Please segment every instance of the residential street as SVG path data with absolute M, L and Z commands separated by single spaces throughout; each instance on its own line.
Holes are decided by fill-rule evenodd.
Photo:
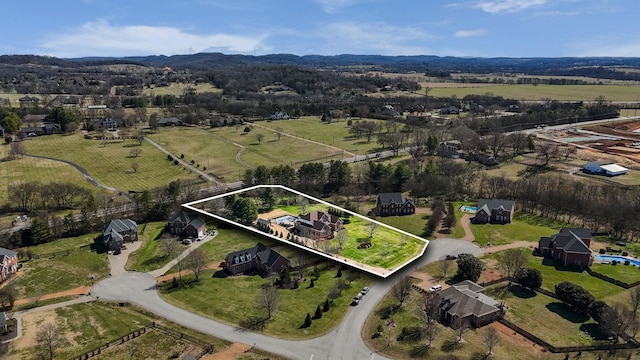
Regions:
M 350 308 L 342 322 L 331 332 L 321 337 L 309 340 L 286 340 L 273 338 L 204 318 L 172 305 L 161 299 L 156 290 L 156 280 L 154 276 L 144 273 L 128 273 L 108 278 L 95 285 L 91 291 L 91 297 L 101 300 L 133 302 L 162 317 L 186 327 L 230 341 L 254 345 L 258 348 L 294 359 L 384 359 L 384 357 L 372 353 L 364 343 L 361 336 L 362 328 L 369 314 L 373 311 L 380 300 L 400 278 L 409 274 L 416 269 L 450 254 L 470 253 L 480 256 L 481 250 L 476 245 L 463 240 L 449 239 L 438 239 L 430 242 L 424 256 L 390 278 L 376 281 L 371 287 L 371 291 L 363 299 L 358 306 Z M 216 294 L 211 294 L 211 301 L 215 301 Z

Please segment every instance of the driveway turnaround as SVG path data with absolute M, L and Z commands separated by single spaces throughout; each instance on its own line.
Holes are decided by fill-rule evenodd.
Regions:
M 194 330 L 230 341 L 243 343 L 293 359 L 338 360 L 367 359 L 387 359 L 382 356 L 374 353 L 366 346 L 360 335 L 367 318 L 387 292 L 391 289 L 396 282 L 416 269 L 434 261 L 442 259 L 447 255 L 456 255 L 462 253 L 470 253 L 477 256 L 481 254 L 480 247 L 463 240 L 449 239 L 440 239 L 431 241 L 424 255 L 389 278 L 377 280 L 370 286 L 370 290 L 357 307 L 351 307 L 342 322 L 328 334 L 317 338 L 306 340 L 287 340 L 274 338 L 202 317 L 172 305 L 160 298 L 156 288 L 156 279 L 150 274 L 133 272 L 108 278 L 97 283 L 91 291 L 91 295 L 99 300 L 125 302 L 131 302 L 141 306 L 161 317 Z M 216 301 L 216 294 L 211 294 L 211 301 Z

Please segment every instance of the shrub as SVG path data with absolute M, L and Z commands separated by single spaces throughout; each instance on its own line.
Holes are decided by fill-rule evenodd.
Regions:
M 629 260 L 625 260 L 624 263 L 624 265 L 629 265 L 630 263 L 630 261 Z
M 181 154 L 180 157 L 182 159 L 184 159 L 184 154 Z
M 555 286 L 555 292 L 559 299 L 564 302 L 573 307 L 576 312 L 583 313 L 587 313 L 589 307 L 596 299 L 585 289 L 578 285 L 566 281 L 560 283 Z
M 251 130 L 252 129 L 248 126 L 246 126 L 243 131 L 246 133 L 249 133 Z
M 179 162 L 177 159 L 173 161 L 174 165 L 178 165 L 179 163 Z
M 603 248 L 602 247 L 599 251 L 600 254 L 605 254 L 606 252 L 607 251 Z
M 310 282 L 309 288 L 313 288 L 315 285 L 313 277 Z
M 173 161 L 174 160 L 172 155 L 167 155 L 167 159 L 170 161 Z
M 195 160 L 191 160 L 191 162 L 190 162 L 192 165 L 195 164 Z
M 611 263 L 611 265 L 617 265 L 618 261 L 617 260 L 613 260 Z
M 628 252 L 627 251 L 623 251 L 625 252 L 622 252 L 622 256 L 628 256 Z

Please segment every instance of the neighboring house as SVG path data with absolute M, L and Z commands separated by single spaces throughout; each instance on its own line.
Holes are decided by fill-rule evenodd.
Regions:
M 167 225 L 170 233 L 174 235 L 185 237 L 199 237 L 204 236 L 206 229 L 206 223 L 201 217 L 196 214 L 180 210 L 172 216 L 170 218 Z
M 414 111 L 407 114 L 406 119 L 409 122 L 423 122 L 431 119 L 431 114 L 427 112 L 421 111 Z
M 375 212 L 378 216 L 401 215 L 409 215 L 415 213 L 415 205 L 411 200 L 405 197 L 402 193 L 397 192 L 395 193 L 379 193 L 376 200 Z
M 561 228 L 559 233 L 549 237 L 541 237 L 538 246 L 538 250 L 542 256 L 550 258 L 566 267 L 571 266 L 577 266 L 583 268 L 589 267 L 593 263 L 592 254 L 590 247 L 590 243 L 592 239 L 592 234 L 588 229 L 580 228 Z
M 18 268 L 18 253 L 12 250 L 7 249 L 3 248 L 0 248 L 0 282 L 4 281 L 12 274 L 17 272 Z
M 45 135 L 58 134 L 62 133 L 62 129 L 60 124 L 52 123 L 48 122 L 44 122 L 44 123 L 34 126 L 25 127 L 21 128 L 21 132 L 27 135 L 32 133 L 39 136 L 41 135 Z
M 108 224 L 103 227 L 102 236 L 102 240 L 108 250 L 121 250 L 123 243 L 136 241 L 138 236 L 138 226 L 136 222 L 130 219 L 113 219 Z
M 450 106 L 448 107 L 444 107 L 440 109 L 440 113 L 443 114 L 459 114 L 460 111 L 458 107 L 454 106 Z
M 437 299 L 439 302 L 439 308 L 440 316 L 442 321 L 456 327 L 465 322 L 474 327 L 479 327 L 490 323 L 497 319 L 501 316 L 502 308 L 502 304 L 490 297 L 482 293 L 485 288 L 469 280 L 465 280 L 454 285 L 437 293 Z
M 399 117 L 400 115 L 394 108 L 392 105 L 384 105 L 381 111 L 381 114 L 384 115 L 394 117 Z
M 18 101 L 19 103 L 21 108 L 28 108 L 35 107 L 38 105 L 39 99 L 36 97 L 34 97 L 26 95 L 26 96 L 19 98 Z
M 495 223 L 504 224 L 509 223 L 512 221 L 515 209 L 515 205 L 513 201 L 509 200 L 493 199 L 480 199 L 477 206 L 477 210 L 475 216 L 471 219 L 473 223 Z
M 461 158 L 462 147 L 461 142 L 457 140 L 447 140 L 449 141 L 444 141 L 439 144 L 438 152 L 441 156 L 446 157 Z
M 270 120 L 284 120 L 289 119 L 289 115 L 281 111 L 278 111 L 270 116 Z
M 255 247 L 230 253 L 226 257 L 223 269 L 232 275 L 254 271 L 257 271 L 263 274 L 279 273 L 284 266 L 290 266 L 290 261 L 275 251 L 259 242 Z
M 603 160 L 598 161 L 590 162 L 584 166 L 583 171 L 586 173 L 601 175 L 610 176 L 615 176 L 627 174 L 628 169 L 616 164 L 611 161 Z
M 175 117 L 171 117 L 167 118 L 162 118 L 158 120 L 158 126 L 182 126 L 184 125 L 183 121 Z
M 322 212 L 323 211 L 316 210 L 304 215 L 301 215 L 295 220 L 294 229 L 295 234 L 315 240 L 324 240 L 332 237 L 334 231 L 338 231 L 343 228 L 343 221 L 337 216 Z
M 497 160 L 494 156 L 481 152 L 461 152 L 461 157 L 468 161 L 476 161 L 486 166 L 495 166 L 499 164 Z
M 122 121 L 120 120 L 109 118 L 103 118 L 105 119 L 96 120 L 94 123 L 94 128 L 99 129 L 114 129 L 122 125 Z

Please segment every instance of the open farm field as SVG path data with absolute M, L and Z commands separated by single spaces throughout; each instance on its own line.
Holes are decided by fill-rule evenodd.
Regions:
M 247 167 L 241 164 L 236 161 L 236 155 L 241 148 L 230 143 L 213 133 L 200 128 L 186 127 L 170 127 L 166 128 L 159 128 L 157 132 L 148 134 L 149 138 L 176 156 L 185 155 L 185 159 L 188 163 L 192 160 L 202 168 L 206 167 L 206 173 L 214 174 L 217 177 L 226 181 L 237 181 L 239 176 L 243 174 Z
M 455 95 L 458 98 L 462 98 L 467 95 L 483 95 L 489 92 L 496 96 L 520 100 L 538 101 L 547 99 L 558 100 L 583 101 L 591 101 L 600 96 L 605 96 L 606 100 L 611 101 L 636 101 L 638 92 L 640 91 L 640 85 L 539 85 L 535 86 L 531 85 L 499 85 L 476 87 L 473 84 L 468 87 L 444 87 L 432 88 L 429 92 L 429 96 L 438 97 L 450 97 Z
M 375 152 L 380 148 L 374 136 L 369 143 L 365 137 L 357 138 L 353 135 L 349 133 L 349 128 L 346 121 L 334 121 L 330 124 L 324 123 L 320 121 L 320 117 L 314 116 L 308 116 L 297 119 L 272 121 L 268 122 L 260 122 L 256 124 L 268 127 L 272 129 L 282 128 L 285 133 L 311 140 L 339 148 L 352 153 L 365 154 Z M 362 119 L 354 118 L 353 121 L 372 121 L 381 123 L 384 121 L 371 119 Z
M 77 133 L 68 136 L 54 135 L 37 137 L 25 142 L 25 150 L 27 154 L 37 155 L 67 160 L 78 164 L 82 167 L 99 183 L 125 191 L 132 190 L 138 191 L 165 186 L 171 181 L 179 179 L 195 179 L 197 175 L 191 174 L 180 166 L 175 166 L 166 159 L 166 155 L 145 141 L 140 145 L 134 140 L 107 142 L 84 139 L 81 134 Z M 141 149 L 142 153 L 137 157 L 132 157 L 130 153 L 132 149 Z M 138 164 L 138 169 L 134 172 L 132 168 L 133 163 Z
M 98 189 L 90 184 L 78 170 L 68 164 L 52 160 L 37 158 L 32 158 L 27 156 L 12 160 L 8 160 L 9 150 L 9 146 L 2 144 L 0 147 L 0 157 L 1 161 L 0 170 L 0 183 L 2 186 L 0 193 L 0 203 L 4 203 L 9 200 L 9 194 L 6 187 L 13 184 L 30 181 L 35 181 L 44 184 L 55 182 L 73 183 L 93 191 Z
M 343 158 L 343 153 L 338 149 L 292 137 L 287 136 L 283 136 L 278 140 L 276 133 L 253 125 L 250 133 L 243 133 L 244 125 L 239 128 L 231 127 L 224 127 L 209 130 L 211 133 L 224 138 L 236 144 L 242 145 L 245 149 L 240 156 L 241 160 L 253 166 L 264 165 L 269 167 L 288 164 L 294 167 L 298 167 L 301 163 L 312 161 L 324 162 Z M 264 137 L 260 144 L 255 135 L 261 133 Z M 233 146 L 230 143 L 226 146 Z
M 201 83 L 196 85 L 192 83 L 175 83 L 171 82 L 169 86 L 153 87 L 149 88 L 145 87 L 143 91 L 144 95 L 148 96 L 167 95 L 182 96 L 187 89 L 193 89 L 196 93 L 215 92 L 222 92 L 222 90 L 217 88 L 210 84 L 206 83 Z

